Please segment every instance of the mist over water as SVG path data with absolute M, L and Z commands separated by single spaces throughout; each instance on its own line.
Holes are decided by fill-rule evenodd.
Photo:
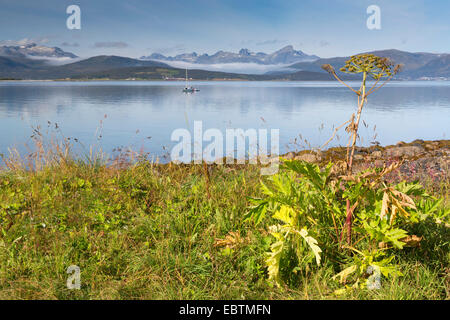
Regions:
M 41 132 L 49 131 L 54 138 L 63 137 L 77 138 L 86 148 L 79 151 L 88 150 L 92 144 L 110 154 L 116 147 L 131 147 L 136 151 L 142 150 L 158 156 L 168 153 L 175 142 L 170 141 L 171 133 L 178 128 L 186 128 L 192 132 L 194 121 L 203 120 L 203 132 L 212 127 L 222 131 L 224 136 L 226 128 L 259 129 L 280 129 L 280 151 L 300 150 L 308 145 L 301 140 L 306 139 L 312 147 L 319 147 L 331 136 L 334 126 L 338 126 L 349 119 L 351 113 L 356 112 L 356 96 L 347 89 L 334 82 L 191 82 L 200 92 L 185 95 L 181 91 L 185 82 L 101 81 L 95 82 L 0 82 L 0 153 L 7 154 L 9 147 L 16 147 L 23 152 L 27 151 L 25 144 L 31 144 L 32 127 L 41 126 Z M 450 82 L 418 82 L 393 82 L 370 96 L 362 118 L 368 126 L 360 125 L 360 145 L 369 145 L 374 139 L 383 145 L 394 144 L 401 140 L 407 142 L 417 139 L 439 139 L 448 138 L 450 134 Z M 340 139 L 332 142 L 329 146 L 346 145 L 345 132 L 342 128 L 338 134 Z M 55 129 L 56 122 L 59 129 Z M 297 144 L 293 143 L 297 137 Z
M 192 63 L 181 61 L 177 61 L 155 60 L 156 61 L 167 64 L 172 67 L 177 68 L 186 68 L 191 69 L 224 72 L 243 74 L 264 74 L 270 72 L 295 72 L 300 70 L 291 68 L 290 67 L 292 64 L 271 64 L 267 65 L 254 63 L 228 63 L 206 64 Z

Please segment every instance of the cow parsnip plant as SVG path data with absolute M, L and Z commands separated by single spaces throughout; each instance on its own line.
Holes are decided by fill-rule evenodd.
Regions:
M 294 273 L 328 263 L 340 271 L 334 277 L 343 285 L 344 289 L 364 286 L 373 287 L 375 277 L 389 277 L 401 275 L 396 265 L 396 253 L 406 246 L 418 246 L 424 237 L 409 233 L 413 226 L 430 218 L 438 224 L 448 218 L 448 212 L 437 212 L 442 201 L 429 196 L 419 184 L 404 182 L 394 185 L 384 182 L 384 176 L 400 166 L 401 162 L 394 163 L 390 167 L 381 169 L 372 169 L 356 174 L 352 170 L 354 152 L 362 111 L 368 96 L 382 87 L 400 71 L 401 66 L 393 63 L 387 58 L 378 57 L 372 54 L 363 54 L 351 57 L 339 71 L 352 74 L 362 74 L 362 81 L 359 90 L 353 88 L 340 79 L 331 64 L 321 66 L 356 94 L 358 99 L 358 109 L 344 125 L 348 124 L 346 131 L 350 133 L 345 169 L 331 163 L 322 170 L 318 165 L 292 160 L 284 161 L 279 173 L 269 178 L 267 183 L 261 182 L 261 191 L 265 197 L 253 200 L 254 205 L 249 212 L 248 218 L 258 225 L 269 212 L 276 223 L 268 229 L 275 239 L 266 261 L 269 278 L 280 285 L 284 282 L 290 284 Z M 375 81 L 368 87 L 369 77 Z
M 275 224 L 268 228 L 274 239 L 271 249 L 267 254 L 266 263 L 269 279 L 277 284 L 290 283 L 297 273 L 326 264 L 332 265 L 341 270 L 335 277 L 346 288 L 366 286 L 370 280 L 367 271 L 369 267 L 380 272 L 385 278 L 402 274 L 396 266 L 396 253 L 406 246 L 416 246 L 423 238 L 408 233 L 412 225 L 434 216 L 441 200 L 436 199 L 428 195 L 421 186 L 415 183 L 405 183 L 389 186 L 383 181 L 383 177 L 398 166 L 392 165 L 382 170 L 373 169 L 351 176 L 332 173 L 332 163 L 321 170 L 318 165 L 296 160 L 285 160 L 279 173 L 268 178 L 268 182 L 261 182 L 261 191 L 265 197 L 258 199 L 252 199 L 254 205 L 249 212 L 248 219 L 259 224 L 269 212 Z M 351 210 L 354 215 L 352 244 L 346 241 L 347 199 L 356 204 Z
M 263 219 L 267 211 L 271 212 L 275 220 L 280 223 L 271 226 L 269 230 L 276 240 L 271 247 L 271 251 L 268 255 L 266 262 L 270 279 L 279 284 L 290 275 L 280 271 L 287 265 L 295 265 L 295 270 L 310 264 L 320 265 L 322 249 L 318 245 L 317 237 L 321 237 L 317 224 L 328 224 L 322 220 L 329 218 L 319 214 L 332 202 L 329 198 L 333 197 L 333 191 L 327 188 L 327 181 L 332 166 L 328 166 L 324 173 L 318 167 L 304 162 L 286 162 L 281 173 L 269 178 L 269 184 L 261 183 L 261 190 L 266 197 L 262 199 L 252 199 L 255 205 L 249 213 L 249 218 L 258 223 Z M 306 179 L 298 180 L 298 174 L 302 174 Z
M 395 64 L 388 58 L 380 57 L 373 54 L 359 54 L 351 57 L 339 71 L 349 74 L 362 74 L 362 80 L 359 90 L 356 90 L 342 80 L 337 74 L 334 68 L 329 64 L 322 65 L 323 69 L 335 77 L 340 83 L 344 85 L 357 95 L 358 108 L 356 114 L 352 113 L 350 120 L 345 123 L 349 123 L 345 130 L 350 133 L 350 138 L 347 147 L 347 171 L 351 174 L 355 148 L 362 111 L 367 101 L 368 96 L 380 89 L 394 77 L 401 69 L 403 65 Z M 368 81 L 371 77 L 374 83 L 368 87 Z

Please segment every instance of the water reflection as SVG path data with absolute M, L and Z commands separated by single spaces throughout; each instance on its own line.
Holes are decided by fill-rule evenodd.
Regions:
M 46 127 L 47 121 L 58 123 L 66 137 L 76 137 L 86 145 L 96 142 L 95 133 L 103 119 L 103 132 L 101 145 L 107 153 L 117 146 L 132 146 L 156 154 L 163 154 L 163 146 L 169 148 L 173 144 L 170 140 L 171 132 L 177 128 L 192 128 L 193 120 L 203 120 L 204 130 L 214 127 L 223 130 L 234 127 L 243 128 L 280 128 L 281 143 L 286 151 L 286 145 L 300 135 L 314 146 L 322 144 L 330 135 L 334 127 L 347 120 L 356 107 L 356 97 L 351 91 L 332 82 L 200 82 L 192 84 L 202 91 L 188 96 L 180 92 L 184 83 L 170 82 L 138 82 L 116 81 L 109 82 L 0 82 L 0 152 L 6 152 L 8 147 L 15 145 L 20 148 L 29 140 L 32 125 Z M 440 139 L 449 135 L 450 95 L 450 82 L 402 82 L 390 84 L 371 96 L 362 120 L 370 125 L 361 131 L 362 143 L 367 144 L 374 137 L 373 126 L 377 126 L 377 140 L 382 144 L 391 144 L 400 140 L 409 141 L 417 138 L 428 139 Z M 333 144 L 345 144 L 343 137 Z

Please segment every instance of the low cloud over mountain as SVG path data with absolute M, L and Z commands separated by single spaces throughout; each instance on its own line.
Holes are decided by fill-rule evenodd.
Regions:
M 151 60 L 150 60 L 153 61 L 164 62 L 172 67 L 176 68 L 189 69 L 198 69 L 210 71 L 226 72 L 230 73 L 251 74 L 264 74 L 276 72 L 279 73 L 281 72 L 286 73 L 299 71 L 293 68 L 289 68 L 290 64 L 265 65 L 251 62 L 252 63 L 243 63 L 239 62 L 227 63 L 202 64 L 182 61 Z

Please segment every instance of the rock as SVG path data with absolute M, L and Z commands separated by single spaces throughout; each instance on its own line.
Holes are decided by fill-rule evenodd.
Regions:
M 321 159 L 323 159 L 324 158 L 326 154 L 325 152 L 321 150 L 317 150 L 316 153 L 317 156 Z
M 364 160 L 364 156 L 360 154 L 356 154 L 355 156 L 354 154 L 354 160 L 355 160 L 359 161 Z
M 372 158 L 381 158 L 382 156 L 382 152 L 378 150 L 371 153 Z
M 447 156 L 449 156 L 450 154 L 450 149 L 448 148 L 443 148 L 438 150 L 440 151 L 442 155 Z
M 315 154 L 309 153 L 306 153 L 299 155 L 295 157 L 295 160 L 300 160 L 308 162 L 317 162 L 321 160 L 320 156 L 319 156 Z
M 428 143 L 434 147 L 439 147 L 439 142 L 435 141 L 432 141 Z
M 395 147 L 388 149 L 384 152 L 385 157 L 405 157 L 403 156 L 409 157 L 417 155 L 423 152 L 426 152 L 424 148 L 420 146 L 402 146 L 400 147 Z
M 428 142 L 430 143 L 426 143 L 425 146 L 428 150 L 433 150 L 438 148 L 439 147 L 439 143 L 437 142 Z
M 286 160 L 291 160 L 295 158 L 295 154 L 293 152 L 289 152 L 289 153 L 283 156 L 283 158 L 288 159 Z

